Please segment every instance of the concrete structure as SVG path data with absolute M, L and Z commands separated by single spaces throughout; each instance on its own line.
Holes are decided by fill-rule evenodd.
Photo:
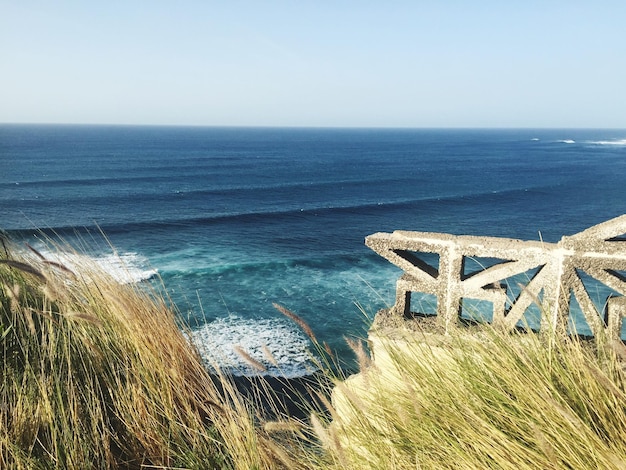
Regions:
M 445 332 L 458 325 L 464 298 L 492 303 L 492 324 L 509 329 L 515 328 L 531 305 L 537 305 L 541 314 L 541 329 L 555 329 L 566 326 L 570 310 L 570 299 L 574 296 L 594 336 L 604 331 L 613 339 L 619 338 L 623 318 L 626 314 L 626 232 L 626 214 L 571 236 L 565 236 L 557 243 L 488 237 L 466 236 L 421 232 L 396 231 L 392 233 L 378 233 L 366 237 L 366 245 L 403 270 L 404 274 L 398 279 L 395 305 L 389 310 L 389 316 L 396 319 L 413 317 L 410 295 L 416 291 L 436 296 L 436 325 Z M 596 308 L 583 281 L 585 275 L 605 285 L 614 294 L 607 297 L 602 311 Z M 511 279 L 527 274 L 527 282 L 520 288 L 511 285 Z M 429 253 L 431 258 L 438 258 L 438 262 L 429 264 L 424 259 L 423 253 Z M 470 258 L 479 268 L 470 273 L 467 268 Z

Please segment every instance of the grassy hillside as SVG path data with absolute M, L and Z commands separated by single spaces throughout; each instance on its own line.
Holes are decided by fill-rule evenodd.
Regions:
M 338 469 L 411 468 L 442 469 L 626 469 L 626 387 L 623 357 L 625 352 L 623 343 L 590 343 L 571 337 L 499 332 L 486 325 L 471 332 L 464 331 L 448 336 L 415 333 L 379 332 L 373 335 L 376 357 L 375 365 L 336 387 L 334 421 L 320 433 Z
M 316 401 L 323 409 L 309 409 L 303 421 L 276 412 L 269 423 L 254 402 L 271 403 L 272 387 L 260 380 L 252 393 L 258 400 L 249 400 L 236 389 L 228 377 L 210 377 L 169 302 L 147 285 L 121 285 L 84 257 L 70 267 L 0 236 L 0 351 L 3 363 L 0 390 L 0 468 L 16 469 L 61 468 L 198 468 L 270 469 L 279 468 L 378 469 L 389 468 L 460 469 L 622 469 L 626 468 L 626 394 L 623 343 L 587 343 L 554 334 L 541 336 L 504 333 L 486 327 L 445 337 L 415 333 L 398 335 L 398 331 L 376 331 L 375 362 L 359 342 L 350 341 L 361 366 L 361 374 L 344 381 L 334 378 L 327 366 L 327 381 L 336 384 L 332 402 L 321 384 Z M 308 333 L 315 343 L 313 331 L 295 314 L 283 311 Z
M 84 257 L 70 268 L 54 260 L 47 260 L 34 250 L 16 246 L 4 237 L 0 246 L 0 352 L 3 362 L 0 392 L 0 468 L 155 468 L 172 467 L 195 468 L 275 468 L 281 461 L 255 426 L 255 412 L 224 377 L 218 384 L 209 376 L 199 356 L 181 331 L 172 309 L 161 296 L 144 285 L 121 285 Z

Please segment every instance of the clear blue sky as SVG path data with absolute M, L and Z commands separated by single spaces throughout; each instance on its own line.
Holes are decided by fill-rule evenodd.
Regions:
M 463 1 L 329 1 L 191 1 L 58 1 L 0 0 L 0 122 L 98 123 L 200 125 L 443 127 L 626 127 L 626 0 Z

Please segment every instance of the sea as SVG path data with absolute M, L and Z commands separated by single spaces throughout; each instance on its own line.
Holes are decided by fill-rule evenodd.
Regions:
M 364 238 L 372 233 L 405 230 L 504 237 L 553 242 L 626 212 L 626 130 L 594 129 L 423 129 L 182 127 L 1 124 L 0 129 L 0 227 L 17 241 L 45 251 L 44 236 L 58 237 L 81 248 L 121 283 L 135 282 L 163 286 L 206 361 L 240 375 L 255 373 L 237 351 L 242 349 L 267 366 L 267 374 L 294 377 L 309 374 L 315 367 L 313 346 L 298 324 L 280 313 L 273 305 L 280 304 L 306 321 L 320 341 L 349 363 L 351 355 L 345 339 L 364 338 L 376 312 L 394 303 L 396 281 L 402 272 L 365 246 Z

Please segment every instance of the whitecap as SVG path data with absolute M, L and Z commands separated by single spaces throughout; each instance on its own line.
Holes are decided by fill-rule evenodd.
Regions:
M 564 140 L 559 140 L 556 142 L 568 144 L 572 144 L 576 143 L 575 140 L 569 139 L 562 139 Z
M 153 268 L 148 267 L 148 259 L 136 253 L 130 252 L 125 253 L 105 255 L 95 258 L 95 262 L 106 272 L 121 284 L 127 284 L 140 282 L 151 278 L 158 274 L 158 270 Z
M 59 264 L 74 272 L 80 272 L 82 266 L 88 265 L 92 263 L 96 265 L 120 284 L 126 284 L 137 283 L 151 278 L 158 274 L 158 269 L 149 267 L 149 263 L 147 258 L 136 253 L 132 252 L 125 252 L 120 254 L 112 253 L 91 257 L 84 254 L 64 252 L 49 251 L 45 248 L 36 248 L 45 259 Z
M 626 139 L 622 139 L 618 140 L 609 140 L 591 141 L 587 142 L 590 144 L 597 145 L 603 145 L 622 146 L 626 146 Z
M 208 367 L 214 370 L 217 365 L 222 371 L 241 376 L 252 376 L 260 374 L 259 370 L 251 365 L 236 349 L 241 349 L 253 359 L 263 365 L 266 370 L 262 374 L 280 377 L 293 378 L 309 375 L 315 371 L 309 350 L 309 341 L 296 327 L 285 320 L 272 318 L 258 319 L 245 319 L 234 315 L 210 322 L 191 332 L 191 340 L 198 349 Z

